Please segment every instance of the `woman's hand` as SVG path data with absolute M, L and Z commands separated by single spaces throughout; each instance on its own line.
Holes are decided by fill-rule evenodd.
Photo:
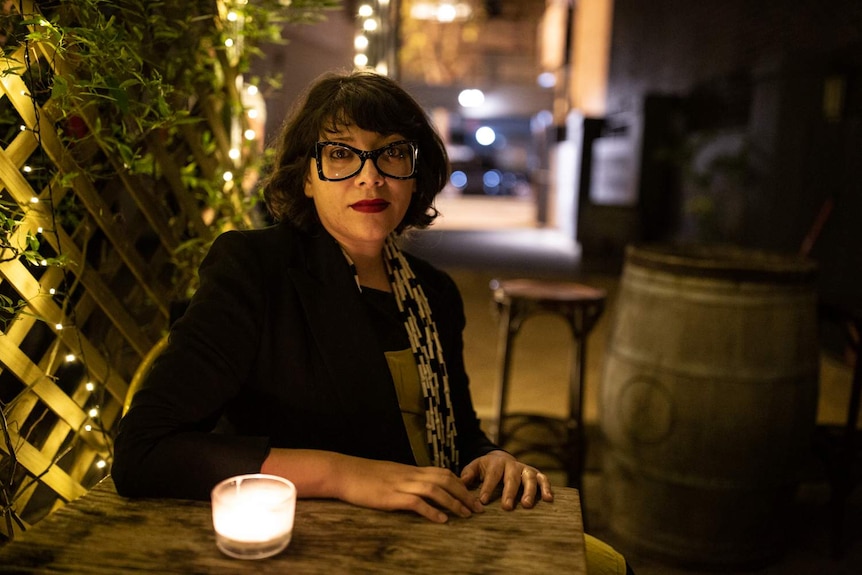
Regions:
M 515 501 L 519 488 L 524 487 L 520 500 L 522 506 L 526 508 L 534 507 L 537 490 L 543 501 L 549 502 L 553 501 L 553 494 L 548 477 L 533 467 L 523 464 L 510 454 L 501 450 L 497 450 L 475 459 L 462 470 L 461 479 L 468 486 L 478 481 L 482 481 L 480 489 L 479 499 L 484 505 L 489 502 L 495 489 L 502 479 L 503 484 L 502 495 L 502 507 L 507 510 L 512 510 L 515 506 Z
M 464 482 L 449 470 L 435 467 L 421 467 L 385 461 L 372 460 L 324 451 L 283 449 L 273 448 L 260 471 L 285 477 L 296 484 L 299 497 L 336 498 L 355 505 L 382 510 L 403 510 L 412 511 L 435 522 L 443 523 L 448 520 L 447 512 L 464 518 L 483 510 L 482 502 L 468 490 Z
M 390 462 L 350 458 L 351 462 L 345 468 L 346 475 L 340 499 L 361 506 L 389 510 L 409 510 L 438 523 L 446 522 L 448 518 L 446 511 L 462 517 L 469 517 L 472 513 L 484 511 L 481 502 L 456 475 L 447 469 L 432 467 L 420 467 Z

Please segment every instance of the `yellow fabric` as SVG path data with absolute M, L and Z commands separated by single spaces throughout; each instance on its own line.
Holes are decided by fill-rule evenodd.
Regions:
M 585 533 L 586 561 L 588 575 L 626 575 L 626 563 L 624 557 L 609 545 L 598 539 Z
M 431 458 L 429 453 L 426 432 L 426 412 L 418 370 L 414 356 L 410 349 L 405 350 L 384 352 L 394 381 L 402 416 L 414 456 L 418 466 L 431 466 Z

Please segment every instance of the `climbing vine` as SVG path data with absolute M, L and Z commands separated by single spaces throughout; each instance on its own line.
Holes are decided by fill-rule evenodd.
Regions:
M 265 160 L 248 121 L 260 101 L 249 96 L 275 79 L 245 77 L 263 42 L 279 42 L 284 24 L 319 22 L 340 0 L 191 0 L 184 2 L 149 0 L 14 0 L 0 5 L 0 294 L 0 370 L 0 543 L 56 506 L 42 491 L 49 486 L 55 498 L 68 499 L 77 493 L 67 476 L 86 486 L 110 469 L 112 429 L 118 420 L 129 345 L 116 335 L 117 327 L 92 310 L 104 308 L 141 357 L 149 326 L 161 324 L 167 312 L 158 287 L 164 282 L 169 298 L 181 299 L 195 289 L 195 269 L 214 237 L 224 229 L 256 226 L 255 207 L 260 203 L 251 177 Z M 137 253 L 158 254 L 153 245 L 169 246 L 169 266 L 141 260 Z M 140 228 L 145 219 L 154 231 L 134 236 L 119 233 Z M 24 500 L 38 510 L 23 514 Z M 104 293 L 110 276 L 113 294 Z M 35 396 L 49 407 L 36 408 Z

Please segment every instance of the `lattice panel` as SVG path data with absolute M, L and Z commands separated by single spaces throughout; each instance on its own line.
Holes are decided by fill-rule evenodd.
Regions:
M 162 138 L 156 133 L 146 142 L 155 160 L 151 175 L 131 174 L 121 160 L 89 138 L 75 142 L 75 134 L 100 129 L 99 118 L 90 110 L 70 118 L 51 97 L 51 79 L 68 73 L 72 66 L 49 42 L 33 40 L 21 46 L 4 48 L 8 60 L 23 70 L 39 65 L 39 77 L 10 73 L 0 77 L 0 199 L 18 223 L 6 229 L 0 257 L 0 296 L 7 305 L 0 311 L 0 398 L 7 425 L 0 438 L 0 477 L 13 501 L 0 501 L 0 512 L 14 509 L 18 524 L 10 511 L 0 523 L 0 541 L 46 515 L 57 506 L 79 496 L 109 471 L 113 435 L 129 383 L 138 365 L 166 328 L 171 303 L 184 297 L 190 278 L 181 276 L 173 258 L 178 246 L 192 238 L 207 239 L 212 233 L 202 218 L 202 200 L 192 191 L 182 170 L 187 158 L 195 158 L 198 178 L 213 178 L 228 161 L 229 139 L 219 102 L 230 101 L 230 94 L 203 94 L 196 109 L 203 122 L 184 125 L 178 137 Z M 32 261 L 20 253 L 35 239 L 46 262 Z M 234 81 L 229 68 L 222 71 L 227 87 Z M 26 14 L 37 14 L 33 3 L 22 3 Z M 203 141 L 214 142 L 215 151 L 204 152 Z

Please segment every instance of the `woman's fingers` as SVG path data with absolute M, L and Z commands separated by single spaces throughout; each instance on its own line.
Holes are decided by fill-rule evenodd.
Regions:
M 523 489 L 521 500 L 522 507 L 529 508 L 533 507 L 537 490 L 537 480 L 538 472 L 525 466 L 521 473 L 521 482 Z
M 468 517 L 474 512 L 481 512 L 481 505 L 475 497 L 468 492 L 462 493 L 447 482 L 446 486 L 426 483 L 417 483 L 406 488 L 411 494 L 417 496 L 420 500 L 430 502 L 436 505 L 438 509 L 446 510 L 453 514 L 463 517 Z
M 553 492 L 549 478 L 541 472 L 537 474 L 537 478 L 541 492 L 541 496 L 543 501 L 548 502 L 552 502 L 554 499 Z
M 372 507 L 393 510 L 399 509 L 412 511 L 435 522 L 446 522 L 448 514 L 464 517 L 483 510 L 481 502 L 469 491 L 464 483 L 449 470 L 431 467 L 417 467 L 398 464 L 373 462 L 369 466 L 367 474 L 363 474 L 362 481 L 370 481 L 365 489 L 360 487 L 356 494 L 358 499 L 364 500 L 361 504 Z M 378 496 L 372 501 L 367 497 L 376 491 Z

